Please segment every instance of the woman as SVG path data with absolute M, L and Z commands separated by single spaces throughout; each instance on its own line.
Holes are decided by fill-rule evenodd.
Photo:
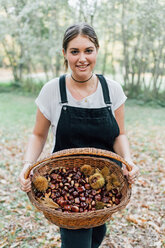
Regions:
M 32 163 L 37 160 L 43 149 L 48 133 L 50 124 L 54 135 L 54 147 L 53 152 L 68 148 L 87 147 L 92 147 L 104 149 L 112 151 L 118 154 L 128 161 L 132 167 L 132 171 L 128 172 L 124 167 L 124 172 L 127 176 L 130 183 L 133 183 L 138 173 L 138 169 L 133 163 L 130 155 L 129 146 L 124 127 L 124 104 L 126 97 L 120 85 L 116 82 L 105 78 L 101 75 L 97 75 L 93 73 L 96 62 L 99 46 L 98 40 L 95 32 L 92 27 L 87 24 L 72 25 L 65 31 L 63 42 L 63 53 L 66 67 L 70 67 L 71 73 L 52 80 L 45 84 L 36 100 L 36 103 L 38 107 L 35 126 L 25 156 L 25 163 L 20 176 L 21 189 L 26 192 L 30 191 L 31 187 L 30 179 L 24 180 L 24 174 L 28 166 Z M 106 232 L 106 224 L 98 227 L 86 229 L 71 230 L 60 228 L 62 244 L 61 248 L 97 248 L 101 244 Z

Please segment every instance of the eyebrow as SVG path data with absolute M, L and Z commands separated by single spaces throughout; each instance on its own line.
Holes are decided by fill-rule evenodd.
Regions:
M 68 50 L 79 50 L 79 48 L 71 48 Z M 92 46 L 90 47 L 85 48 L 87 49 L 91 49 L 92 48 L 93 49 L 95 47 Z

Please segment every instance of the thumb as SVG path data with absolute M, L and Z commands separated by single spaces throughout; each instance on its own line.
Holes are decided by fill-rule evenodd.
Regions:
M 125 164 L 122 164 L 123 175 L 128 176 L 128 171 Z
M 30 179 L 32 179 L 33 175 L 33 170 L 31 170 L 29 176 Z

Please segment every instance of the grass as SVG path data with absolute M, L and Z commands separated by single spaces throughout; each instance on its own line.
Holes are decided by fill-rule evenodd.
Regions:
M 125 117 L 126 121 L 126 125 L 136 125 L 140 124 L 145 126 L 145 128 L 146 128 L 152 125 L 154 126 L 161 125 L 161 126 L 164 125 L 165 121 L 165 108 L 155 105 L 151 106 L 146 104 L 142 105 L 139 105 L 138 102 L 139 101 L 127 100 L 126 105 Z
M 35 98 L 31 96 L 24 96 L 19 94 L 13 93 L 1 93 L 0 96 L 0 109 L 1 123 L 1 127 L 3 131 L 9 133 L 15 131 L 13 132 L 19 133 L 20 129 L 26 128 L 30 128 L 34 122 L 35 118 L 36 107 L 34 102 Z
M 32 126 L 34 122 L 35 118 L 36 109 L 35 100 L 36 96 L 25 93 L 18 90 L 15 90 L 7 92 L 2 92 L 0 95 L 0 108 L 1 124 L 1 128 L 6 129 L 11 129 L 13 132 L 13 127 L 16 132 L 18 128 L 18 130 L 24 126 L 28 128 Z M 130 125 L 145 125 L 145 129 L 146 128 L 152 125 L 164 125 L 165 121 L 165 108 L 159 107 L 157 105 L 153 106 L 143 105 L 138 105 L 138 101 L 128 100 L 127 99 L 125 111 L 125 115 L 126 127 Z

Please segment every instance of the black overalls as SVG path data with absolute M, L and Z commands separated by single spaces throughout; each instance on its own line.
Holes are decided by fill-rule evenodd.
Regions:
M 97 108 L 87 108 L 73 107 L 68 105 L 66 90 L 65 75 L 61 76 L 59 81 L 60 85 L 60 89 L 62 109 L 58 124 L 57 126 L 55 146 L 53 152 L 55 152 L 64 149 L 86 147 L 93 147 L 113 151 L 113 146 L 115 138 L 119 135 L 119 128 L 117 123 L 112 113 L 109 92 L 106 80 L 102 75 L 97 75 L 101 84 L 104 98 L 104 101 L 106 105 L 105 107 Z M 62 244 L 61 248 L 97 248 L 101 243 L 103 239 L 106 232 L 106 224 L 98 227 L 87 229 L 69 230 L 71 229 L 60 228 Z

